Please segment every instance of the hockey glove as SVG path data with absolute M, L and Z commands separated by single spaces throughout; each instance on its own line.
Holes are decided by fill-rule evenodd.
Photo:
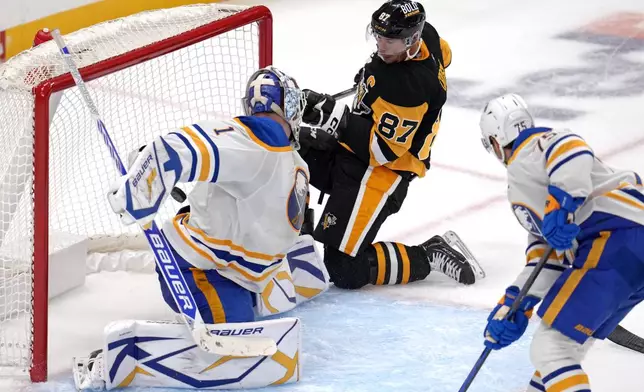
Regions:
M 128 225 L 136 222 L 142 226 L 150 224 L 160 207 L 169 195 L 171 190 L 178 180 L 181 173 L 181 163 L 175 151 L 159 137 L 154 142 L 147 145 L 140 153 L 129 169 L 128 173 L 112 184 L 107 196 L 111 207 L 114 212 L 120 215 L 122 223 Z
M 484 335 L 485 339 L 484 343 L 487 348 L 498 350 L 508 346 L 517 340 L 522 336 L 526 329 L 534 307 L 540 300 L 539 298 L 529 295 L 524 298 L 516 313 L 506 320 L 506 318 L 511 307 L 516 297 L 519 293 L 519 288 L 515 286 L 511 286 L 506 289 L 506 293 L 488 317 L 488 323 L 486 327 Z
M 364 67 L 362 67 L 357 73 L 354 77 L 354 87 L 358 86 L 359 85 L 363 78 L 364 72 Z
M 565 191 L 553 185 L 549 185 L 548 190 L 549 194 L 546 203 L 542 228 L 542 233 L 547 242 L 556 250 L 565 250 L 570 249 L 573 245 L 573 241 L 579 233 L 580 229 L 578 225 L 574 223 L 569 223 L 569 216 L 574 213 L 585 200 L 583 197 L 573 197 Z
M 304 92 L 306 99 L 306 104 L 302 118 L 303 122 L 320 129 L 325 132 L 333 136 L 336 140 L 340 138 L 342 130 L 346 127 L 347 117 L 349 110 L 345 104 L 337 103 L 334 98 L 326 94 L 320 94 L 305 88 Z

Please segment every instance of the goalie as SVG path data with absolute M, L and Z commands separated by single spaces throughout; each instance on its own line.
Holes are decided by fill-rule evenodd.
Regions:
M 163 230 L 200 313 L 212 334 L 250 339 L 267 337 L 276 341 L 277 351 L 274 355 L 251 357 L 223 356 L 200 351 L 184 323 L 140 321 L 117 321 L 105 327 L 105 348 L 75 361 L 74 376 L 77 388 L 110 389 L 129 386 L 216 389 L 250 388 L 298 381 L 300 368 L 300 322 L 295 317 L 255 321 L 256 316 L 268 316 L 286 311 L 326 290 L 328 286 L 328 275 L 309 235 L 300 236 L 308 193 L 309 169 L 293 147 L 298 144 L 299 126 L 305 101 L 296 81 L 272 66 L 254 72 L 247 84 L 244 106 L 246 115 L 227 121 L 200 122 L 157 137 L 142 149 L 129 171 L 108 194 L 110 205 L 125 224 L 149 224 L 177 182 L 197 182 L 189 197 L 189 208 L 184 208 L 163 226 Z M 173 297 L 157 268 L 164 300 L 178 313 Z

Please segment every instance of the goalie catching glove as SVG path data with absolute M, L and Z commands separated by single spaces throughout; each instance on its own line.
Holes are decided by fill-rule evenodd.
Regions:
M 346 127 L 347 117 L 349 110 L 345 104 L 339 103 L 331 96 L 327 94 L 320 94 L 311 90 L 305 89 L 304 92 L 306 100 L 306 105 L 302 117 L 302 121 L 325 132 L 333 136 L 336 140 L 340 139 L 342 130 Z
M 178 181 L 181 170 L 181 163 L 178 155 L 160 136 L 152 143 L 147 145 L 140 153 L 130 168 L 128 173 L 113 183 L 107 195 L 110 206 L 115 213 L 119 214 L 123 223 L 127 225 L 134 223 L 145 226 L 151 223 L 160 207 L 169 195 L 171 190 Z

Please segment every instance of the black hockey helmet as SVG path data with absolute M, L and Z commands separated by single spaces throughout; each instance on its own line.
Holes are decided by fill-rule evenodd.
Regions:
M 392 0 L 385 3 L 373 13 L 370 27 L 373 33 L 387 38 L 400 39 L 409 39 L 416 33 L 422 30 L 426 18 L 426 14 L 423 6 L 418 2 L 410 0 Z

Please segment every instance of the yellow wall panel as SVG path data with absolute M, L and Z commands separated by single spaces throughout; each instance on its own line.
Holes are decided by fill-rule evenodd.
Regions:
M 10 28 L 4 31 L 4 54 L 2 48 L 2 32 L 0 32 L 0 60 L 10 57 L 22 51 L 31 47 L 35 33 L 40 29 L 46 27 L 52 29 L 59 28 L 63 34 L 69 33 L 101 22 L 129 15 L 147 10 L 166 8 L 198 3 L 207 3 L 218 2 L 218 0 L 102 0 L 91 4 L 58 13 L 21 25 Z

